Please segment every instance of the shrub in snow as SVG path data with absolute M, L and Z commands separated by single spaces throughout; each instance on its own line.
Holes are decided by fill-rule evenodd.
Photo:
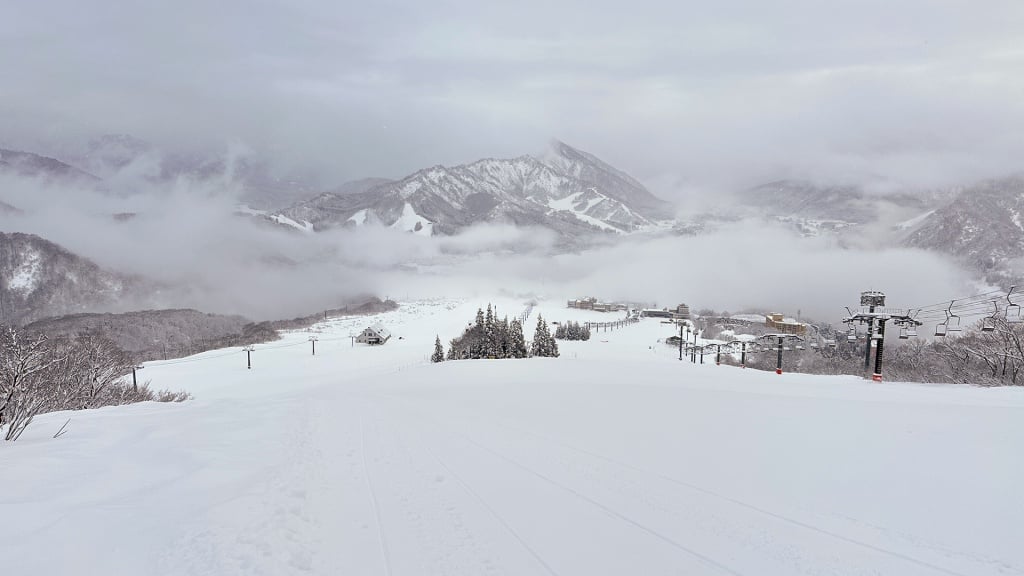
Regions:
M 109 340 L 94 333 L 85 333 L 73 338 L 48 339 L 45 335 L 29 333 L 12 326 L 0 326 L 0 430 L 4 431 L 4 440 L 17 440 L 37 415 L 45 412 L 91 408 L 157 399 L 145 386 L 137 389 L 124 379 L 135 364 L 128 356 Z M 160 397 L 185 399 L 184 393 L 161 392 Z

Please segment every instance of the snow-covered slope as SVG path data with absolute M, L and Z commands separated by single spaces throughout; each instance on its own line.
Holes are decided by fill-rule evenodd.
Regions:
M 141 374 L 159 388 L 189 389 L 196 400 L 176 405 L 150 404 L 41 416 L 18 443 L 0 446 L 4 472 L 0 479 L 0 556 L 11 574 L 275 574 L 444 575 L 807 574 L 993 575 L 1024 573 L 1024 554 L 1017 533 L 1024 510 L 1024 467 L 1019 456 L 1024 434 L 1024 390 L 864 382 L 858 378 L 782 375 L 676 361 L 675 351 L 655 344 L 674 330 L 654 320 L 595 335 L 590 342 L 562 343 L 559 359 L 468 361 L 428 364 L 435 334 L 446 340 L 456 334 L 483 301 L 412 303 L 382 316 L 334 320 L 255 349 L 249 371 L 243 350 L 215 351 L 180 361 L 149 363 Z M 352 346 L 348 336 L 379 321 L 395 335 L 384 347 Z M 609 320 L 610 316 L 541 305 L 533 311 L 554 320 Z M 526 309 L 521 301 L 500 300 L 497 314 L 514 316 Z M 57 440 L 51 437 L 69 417 L 68 431 Z M 309 335 L 320 337 L 312 356 Z
M 1011 283 L 1020 278 L 1021 273 L 1014 261 L 1024 255 L 1024 227 L 1020 218 L 1024 210 L 1024 176 L 1017 176 L 985 181 L 962 189 L 952 201 L 918 221 L 903 243 L 908 246 L 942 252 L 956 256 L 973 268 L 986 274 L 991 281 Z
M 356 194 L 327 193 L 311 200 L 299 203 L 284 211 L 284 215 L 294 220 L 311 222 L 316 229 L 363 224 L 369 220 L 405 230 L 449 234 L 479 222 L 505 222 L 549 228 L 568 238 L 601 232 L 624 233 L 649 227 L 658 220 L 669 217 L 667 204 L 657 199 L 636 181 L 588 154 L 556 141 L 549 152 L 540 158 L 527 156 L 511 159 L 487 159 L 455 167 L 437 166 L 417 172 L 399 181 L 386 182 Z
M 0 232 L 0 304 L 0 322 L 27 322 L 49 316 L 88 311 L 101 307 L 113 306 L 120 300 L 145 287 L 140 279 L 103 269 L 94 263 L 36 235 Z

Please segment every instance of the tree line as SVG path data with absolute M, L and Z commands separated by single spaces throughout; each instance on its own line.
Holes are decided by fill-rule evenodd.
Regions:
M 430 360 L 435 363 L 447 360 L 478 359 L 497 359 L 539 357 L 559 357 L 557 344 L 549 329 L 547 322 L 539 315 L 533 340 L 528 345 L 524 336 L 522 324 L 518 319 L 509 320 L 507 316 L 500 320 L 496 318 L 492 306 L 489 302 L 485 311 L 478 308 L 475 318 L 464 331 L 462 335 L 451 340 L 446 354 L 438 335 L 435 339 L 435 348 Z
M 74 337 L 49 338 L 44 334 L 26 331 L 13 326 L 0 326 L 0 431 L 8 441 L 17 440 L 38 414 L 62 410 L 76 410 L 152 400 L 167 401 L 182 401 L 189 397 L 186 393 L 152 392 L 146 384 L 135 386 L 126 377 L 135 365 L 134 360 L 107 338 L 92 332 L 85 332 Z
M 590 339 L 591 333 L 589 326 L 584 325 L 582 326 L 578 323 L 573 321 L 570 321 L 559 324 L 555 331 L 554 336 L 556 339 L 578 341 L 586 341 Z

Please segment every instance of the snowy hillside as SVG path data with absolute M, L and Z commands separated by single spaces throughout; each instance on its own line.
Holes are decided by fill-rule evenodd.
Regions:
M 1004 280 L 1010 284 L 1020 277 L 1019 266 L 1016 260 L 1024 255 L 1024 224 L 1020 218 L 1024 207 L 1024 176 L 1019 175 L 981 182 L 961 190 L 952 202 L 921 217 L 904 241 L 907 246 L 942 252 L 956 256 L 976 270 L 986 274 L 988 279 L 998 282 Z
M 149 363 L 140 374 L 157 388 L 188 389 L 196 398 L 181 405 L 148 404 L 41 416 L 18 443 L 2 445 L 0 556 L 11 574 L 285 574 L 429 575 L 818 574 L 1024 574 L 1024 553 L 1017 534 L 1024 512 L 1024 470 L 1019 453 L 1024 434 L 1024 390 L 864 382 L 856 378 L 776 374 L 682 362 L 657 339 L 673 335 L 672 327 L 650 318 L 613 332 L 595 332 L 590 342 L 562 342 L 559 359 L 427 362 L 436 333 L 447 344 L 487 301 L 416 301 L 379 316 L 332 320 L 255 349 L 250 370 L 241 349 L 220 350 L 177 361 Z M 610 314 L 562 309 L 560 299 L 535 308 L 525 326 L 532 329 L 539 311 L 550 320 L 612 320 Z M 353 346 L 349 335 L 379 321 L 395 336 L 382 347 Z M 526 308 L 519 300 L 497 300 L 498 316 L 521 314 Z M 69 417 L 68 433 L 50 438 Z M 319 336 L 314 357 L 308 336 Z
M 512 159 L 486 159 L 455 167 L 437 166 L 419 171 L 399 181 L 388 181 L 358 193 L 330 192 L 296 204 L 281 214 L 297 222 L 309 222 L 318 230 L 340 226 L 358 226 L 374 223 L 421 234 L 450 234 L 473 224 L 484 222 L 501 222 L 550 228 L 568 239 L 601 232 L 624 233 L 648 228 L 661 220 L 671 218 L 668 204 L 656 198 L 635 180 L 592 156 L 556 141 L 548 152 L 540 158 L 525 156 Z
M 114 307 L 117 302 L 149 288 L 138 279 L 103 269 L 91 261 L 75 254 L 58 245 L 31 234 L 0 232 L 0 320 L 12 322 L 28 322 L 48 316 L 81 312 L 100 307 Z

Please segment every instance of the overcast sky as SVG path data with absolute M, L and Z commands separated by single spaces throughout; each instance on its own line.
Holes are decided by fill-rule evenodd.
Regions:
M 963 0 L 611 1 L 522 0 L 500 4 L 478 0 L 292 1 L 0 0 L 0 144 L 44 148 L 105 133 L 128 133 L 174 149 L 222 149 L 240 144 L 279 159 L 282 165 L 317 170 L 337 182 L 372 175 L 399 177 L 422 167 L 536 152 L 553 136 L 590 151 L 641 179 L 662 196 L 708 185 L 732 186 L 785 175 L 845 180 L 877 176 L 918 184 L 944 183 L 1020 170 L 1024 165 L 1024 2 Z

